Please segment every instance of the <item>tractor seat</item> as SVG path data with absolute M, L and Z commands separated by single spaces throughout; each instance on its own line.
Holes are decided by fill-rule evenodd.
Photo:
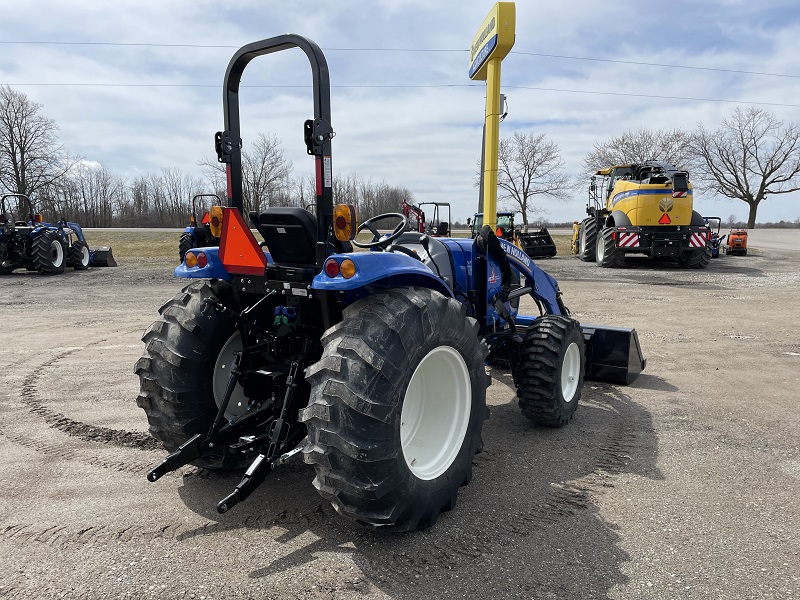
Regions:
M 305 209 L 294 207 L 270 207 L 259 215 L 257 221 L 258 229 L 265 241 L 274 262 L 279 265 L 315 266 L 316 260 L 317 225 L 315 217 Z
M 428 237 L 428 247 L 430 255 L 426 251 L 424 247 L 420 242 L 420 238 L 424 235 L 416 232 L 405 232 L 392 244 L 402 246 L 407 249 L 415 252 L 422 262 L 429 267 L 433 274 L 444 280 L 444 281 L 452 291 L 454 282 L 454 272 L 450 250 L 441 240 L 432 237 Z

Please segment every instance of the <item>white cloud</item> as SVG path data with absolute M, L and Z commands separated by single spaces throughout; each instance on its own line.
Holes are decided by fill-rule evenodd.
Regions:
M 213 133 L 222 128 L 221 82 L 228 62 L 237 46 L 290 31 L 313 38 L 325 51 L 331 70 L 335 169 L 410 188 L 418 201 L 449 201 L 456 217 L 463 219 L 476 208 L 478 191 L 473 187 L 483 116 L 482 87 L 343 87 L 339 86 L 391 86 L 468 85 L 466 52 L 413 52 L 345 51 L 341 48 L 466 49 L 492 2 L 404 0 L 270 3 L 255 0 L 228 5 L 207 1 L 146 2 L 127 0 L 110 3 L 33 0 L 4 8 L 2 41 L 112 42 L 126 44 L 188 44 L 229 47 L 220 48 L 33 44 L 0 44 L 0 80 L 28 94 L 60 127 L 59 136 L 67 149 L 122 174 L 174 167 L 193 172 L 199 159 L 213 153 Z M 569 171 L 577 175 L 592 144 L 643 126 L 654 128 L 693 128 L 700 120 L 713 129 L 736 104 L 693 100 L 658 99 L 654 95 L 795 105 L 767 107 L 781 118 L 797 122 L 800 78 L 545 57 L 541 54 L 796 75 L 796 41 L 800 33 L 800 11 L 793 2 L 673 2 L 669 13 L 632 0 L 598 4 L 584 0 L 568 4 L 551 0 L 517 3 L 517 37 L 514 51 L 503 64 L 503 82 L 511 110 L 501 130 L 505 136 L 515 130 L 543 131 L 561 147 Z M 302 122 L 311 116 L 310 91 L 304 88 L 241 88 L 243 135 L 252 138 L 257 131 L 275 132 L 298 173 L 312 170 L 302 142 Z M 303 55 L 295 51 L 258 59 L 247 69 L 242 85 L 308 85 L 311 77 Z M 759 220 L 794 219 L 800 216 L 797 197 L 772 197 L 759 208 Z M 586 198 L 579 190 L 569 202 L 543 201 L 551 220 L 581 219 Z M 746 216 L 746 205 L 736 202 L 699 198 L 700 211 Z M 74 85 L 82 83 L 168 85 L 185 87 L 115 87 Z

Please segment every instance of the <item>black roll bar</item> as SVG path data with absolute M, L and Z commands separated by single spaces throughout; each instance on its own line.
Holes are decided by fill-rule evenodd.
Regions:
M 225 131 L 217 134 L 215 141 L 219 160 L 228 164 L 228 205 L 243 212 L 240 115 L 239 110 L 239 87 L 244 68 L 256 57 L 298 47 L 305 53 L 311 65 L 313 86 L 314 118 L 305 122 L 304 131 L 309 154 L 315 157 L 316 167 L 317 262 L 321 265 L 324 260 L 326 243 L 333 216 L 332 185 L 332 155 L 331 140 L 334 136 L 331 124 L 330 83 L 327 61 L 318 45 L 305 37 L 294 34 L 286 34 L 245 45 L 236 52 L 230 61 L 224 78 L 223 91 L 224 121 Z

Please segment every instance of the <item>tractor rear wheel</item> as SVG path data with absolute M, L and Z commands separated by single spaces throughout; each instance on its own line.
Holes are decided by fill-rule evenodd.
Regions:
M 67 255 L 67 262 L 69 266 L 77 270 L 84 270 L 89 267 L 90 259 L 90 252 L 87 244 L 81 240 L 76 240 L 69 249 Z
M 698 248 L 696 249 L 686 250 L 681 252 L 677 259 L 680 267 L 687 268 L 706 268 L 710 262 L 711 258 L 711 250 L 708 248 Z
M 181 264 L 184 261 L 185 255 L 191 248 L 195 247 L 195 243 L 194 238 L 191 233 L 187 232 L 183 232 L 180 237 L 179 246 L 179 256 Z
M 578 245 L 579 243 L 579 257 L 581 261 L 590 262 L 595 260 L 597 241 L 597 221 L 593 218 L 587 218 L 581 223 Z
M 612 268 L 625 266 L 625 254 L 619 250 L 612 236 L 615 231 L 614 228 L 607 227 L 602 229 L 597 241 L 596 254 L 596 261 L 599 266 Z
M 535 424 L 552 427 L 562 427 L 572 419 L 580 398 L 585 370 L 585 352 L 583 335 L 579 322 L 564 316 L 546 315 L 536 319 L 526 334 L 520 349 L 520 362 L 517 369 L 517 392 L 520 407 L 524 415 Z
M 300 420 L 307 425 L 310 449 L 305 452 L 305 461 L 315 467 L 314 487 L 342 514 L 364 524 L 392 531 L 410 531 L 433 526 L 441 512 L 454 508 L 458 489 L 471 480 L 473 456 L 482 448 L 481 429 L 489 411 L 486 405 L 486 388 L 489 381 L 484 364 L 488 349 L 479 339 L 477 322 L 466 316 L 466 306 L 426 288 L 403 288 L 375 294 L 346 307 L 343 320 L 323 335 L 323 357 L 306 371 L 311 390 L 309 406 L 301 411 Z
M 46 229 L 39 234 L 33 241 L 31 246 L 32 258 L 32 265 L 40 274 L 60 274 L 65 271 L 66 261 L 66 254 L 63 242 L 56 231 Z
M 215 382 L 230 363 L 221 356 L 224 349 L 233 350 L 242 348 L 233 322 L 215 310 L 203 310 L 208 299 L 216 299 L 225 304 L 230 304 L 233 294 L 229 284 L 221 281 L 211 284 L 205 280 L 189 285 L 159 309 L 160 318 L 144 333 L 145 353 L 137 362 L 134 369 L 140 380 L 140 391 L 136 402 L 147 414 L 150 434 L 161 442 L 167 451 L 172 452 L 194 435 L 208 432 L 218 411 Z M 191 463 L 208 469 L 235 468 L 242 465 L 222 464 L 222 456 L 207 456 Z

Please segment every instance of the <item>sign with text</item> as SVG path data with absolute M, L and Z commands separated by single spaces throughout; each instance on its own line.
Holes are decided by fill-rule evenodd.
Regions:
M 498 2 L 492 8 L 479 29 L 470 46 L 470 62 L 469 77 L 473 80 L 486 80 L 486 65 L 490 58 L 502 59 L 506 56 L 513 46 L 515 38 L 515 2 Z

